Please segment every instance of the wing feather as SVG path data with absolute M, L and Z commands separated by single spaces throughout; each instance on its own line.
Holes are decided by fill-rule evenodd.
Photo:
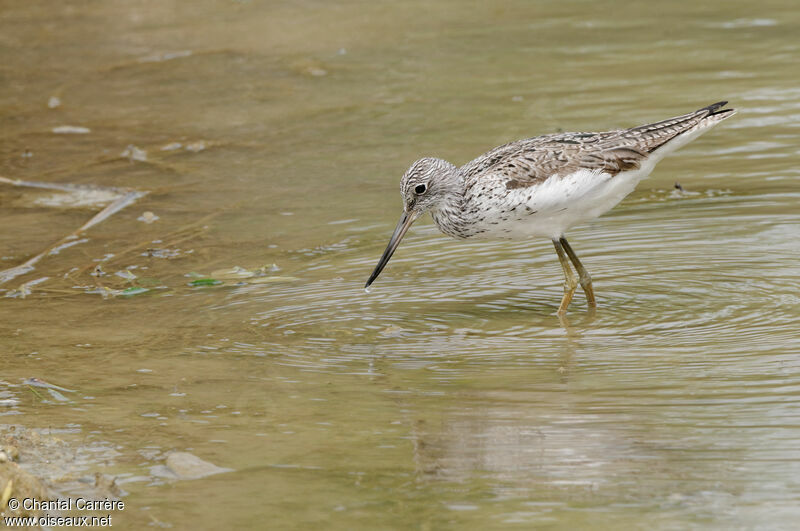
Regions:
M 507 189 L 524 188 L 538 184 L 555 175 L 562 177 L 583 169 L 595 170 L 614 176 L 622 172 L 637 169 L 655 151 L 683 133 L 695 129 L 708 117 L 718 115 L 722 119 L 735 111 L 731 109 L 719 110 L 728 102 L 719 102 L 688 114 L 629 129 L 597 133 L 559 133 L 522 140 L 499 146 L 460 168 L 467 181 L 467 187 L 471 188 L 484 178 L 505 179 Z

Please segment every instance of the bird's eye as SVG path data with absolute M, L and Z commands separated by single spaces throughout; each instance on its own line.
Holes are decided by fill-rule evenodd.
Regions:
M 426 192 L 427 188 L 425 184 L 420 184 L 416 186 L 414 190 L 416 194 L 423 194 Z

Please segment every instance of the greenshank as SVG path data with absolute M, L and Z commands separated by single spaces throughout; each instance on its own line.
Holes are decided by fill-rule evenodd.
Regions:
M 423 158 L 413 163 L 400 181 L 404 210 L 384 252 L 365 285 L 367 291 L 386 265 L 411 225 L 425 212 L 430 212 L 434 222 L 441 232 L 458 239 L 520 239 L 540 236 L 551 238 L 565 276 L 564 293 L 558 311 L 563 316 L 579 283 L 591 308 L 596 306 L 591 277 L 565 237 L 565 232 L 575 225 L 597 217 L 610 210 L 635 189 L 636 185 L 652 171 L 657 162 L 723 120 L 735 114 L 735 109 L 723 109 L 727 102 L 722 101 L 685 115 L 633 128 L 603 132 L 556 133 L 517 141 L 497 147 L 459 168 L 447 161 L 436 158 Z M 577 277 L 570 267 L 570 261 L 575 268 Z

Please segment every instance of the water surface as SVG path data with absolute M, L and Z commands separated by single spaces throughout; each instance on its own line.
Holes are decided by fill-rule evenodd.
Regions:
M 0 285 L 3 422 L 66 429 L 61 439 L 112 449 L 86 469 L 115 475 L 128 494 L 114 526 L 194 528 L 594 528 L 598 529 L 789 528 L 800 518 L 800 275 L 798 158 L 800 106 L 796 64 L 800 18 L 793 2 L 728 2 L 724 9 L 695 2 L 620 7 L 593 2 L 511 2 L 498 5 L 456 2 L 159 2 L 99 4 L 30 2 L 1 9 L 0 177 L 148 191 L 147 195 L 37 263 L 34 270 Z M 414 227 L 369 295 L 361 290 L 400 213 L 399 177 L 415 158 L 438 155 L 460 165 L 497 144 L 549 132 L 627 127 L 687 112 L 723 98 L 740 113 L 668 159 L 613 212 L 570 233 L 570 240 L 594 278 L 599 307 L 592 317 L 579 293 L 564 322 L 554 315 L 561 297 L 561 271 L 549 241 L 459 243 L 440 235 L 427 217 Z M 58 199 L 58 192 L 0 184 L 0 267 L 21 264 L 73 232 L 103 207 Z M 235 472 L 175 483 L 152 472 L 172 450 L 187 451 Z M 32 394 L 22 382 L 33 376 L 76 391 L 65 403 Z M 236 266 L 264 275 L 207 286 L 189 283 Z M 84 127 L 89 132 L 53 133 L 61 126 Z

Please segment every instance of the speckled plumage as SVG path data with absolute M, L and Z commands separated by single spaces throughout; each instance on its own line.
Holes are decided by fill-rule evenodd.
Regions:
M 733 110 L 716 111 L 725 103 L 718 103 L 691 113 L 659 122 L 629 129 L 595 133 L 559 133 L 521 140 L 497 147 L 456 170 L 463 180 L 463 199 L 459 208 L 449 205 L 431 209 L 434 220 L 441 231 L 456 238 L 517 238 L 531 236 L 559 236 L 573 225 L 600 215 L 614 206 L 650 173 L 656 162 L 685 143 L 677 141 L 679 137 L 701 132 L 732 114 Z M 422 159 L 416 163 L 422 171 L 408 170 L 407 179 L 412 184 L 437 173 L 430 170 L 430 159 Z M 611 201 L 602 201 L 608 195 Z
M 566 230 L 579 223 L 599 216 L 612 208 L 634 189 L 640 180 L 648 175 L 658 161 L 734 113 L 735 109 L 721 109 L 728 102 L 719 102 L 688 114 L 633 128 L 596 133 L 559 133 L 521 140 L 497 147 L 459 168 L 448 162 L 437 158 L 423 158 L 413 164 L 400 181 L 405 213 L 367 286 L 376 278 L 412 222 L 429 210 L 437 227 L 444 233 L 457 238 L 525 238 L 533 236 L 547 236 L 553 240 L 560 258 L 569 257 L 577 267 L 580 262 L 563 237 Z

